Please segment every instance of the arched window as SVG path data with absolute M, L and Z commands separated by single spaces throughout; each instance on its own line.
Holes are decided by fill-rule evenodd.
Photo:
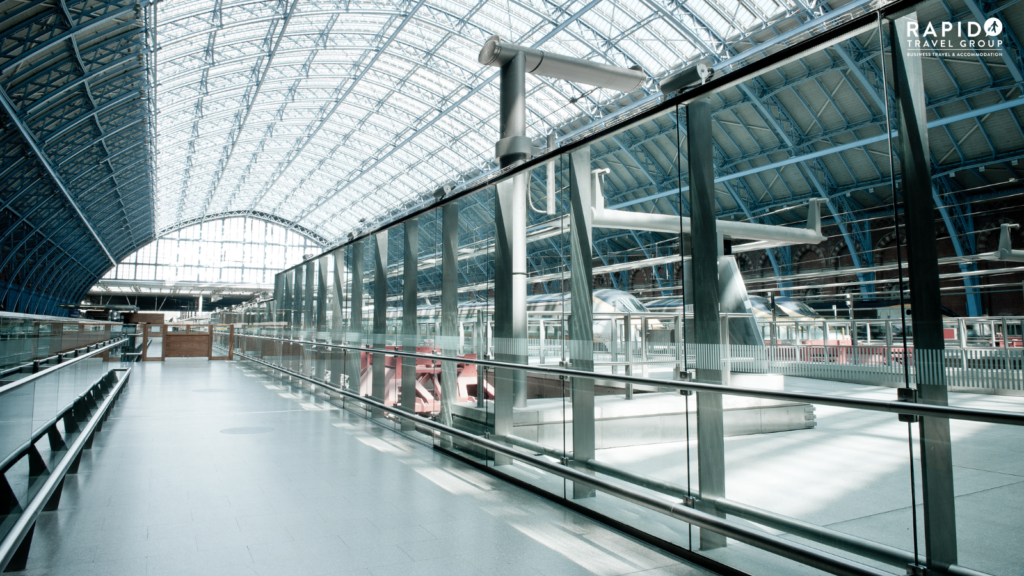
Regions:
M 105 275 L 103 279 L 120 280 L 247 284 L 273 285 L 275 273 L 302 261 L 304 255 L 321 253 L 324 248 L 307 237 L 279 225 L 256 219 L 240 217 L 209 221 L 170 232 L 127 257 Z

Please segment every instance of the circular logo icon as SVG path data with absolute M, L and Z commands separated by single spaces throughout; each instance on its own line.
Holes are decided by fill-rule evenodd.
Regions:
M 1000 19 L 994 17 L 987 20 L 984 25 L 984 30 L 988 36 L 995 36 L 999 35 L 1002 31 L 1003 25 Z

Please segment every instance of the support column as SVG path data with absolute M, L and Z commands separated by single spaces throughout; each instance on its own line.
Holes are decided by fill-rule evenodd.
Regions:
M 312 340 L 315 332 L 315 315 L 314 306 L 316 275 L 315 260 L 308 260 L 304 267 L 304 290 L 303 313 L 303 323 L 301 335 L 301 339 Z M 300 369 L 303 374 L 311 375 L 313 371 L 312 361 L 314 352 L 306 346 L 300 344 L 297 348 L 300 355 Z
M 593 244 L 592 223 L 595 187 L 592 187 L 590 168 L 590 147 L 569 153 L 570 216 L 570 262 L 571 266 L 570 289 L 569 347 L 571 367 L 575 370 L 593 372 L 594 368 L 593 308 L 591 304 L 593 300 L 592 248 Z M 581 464 L 595 457 L 595 428 L 594 379 L 574 377 L 571 380 L 573 460 Z M 591 487 L 573 482 L 572 495 L 573 499 L 595 497 L 597 492 Z
M 334 251 L 333 257 L 334 264 L 332 294 L 332 322 L 330 338 L 331 343 L 338 344 L 345 342 L 345 325 L 343 316 L 346 305 L 345 300 L 346 296 L 344 283 L 348 277 L 345 267 L 345 247 Z M 332 384 L 340 387 L 342 383 L 343 362 L 345 355 L 343 351 L 334 349 L 330 354 L 330 380 Z
M 418 338 L 417 310 L 418 306 L 418 217 L 405 221 L 404 228 L 403 297 L 402 345 L 404 351 L 415 352 Z M 416 387 L 416 358 L 402 357 L 401 407 L 409 413 L 415 413 Z M 402 431 L 411 431 L 415 429 L 414 423 L 402 418 Z
M 363 281 L 364 239 L 352 244 L 348 249 L 350 261 L 349 268 L 351 280 L 350 315 L 349 333 L 347 339 L 349 345 L 362 347 L 363 341 L 363 324 L 362 319 L 363 297 Z M 353 392 L 361 394 L 360 384 L 361 372 L 361 352 L 351 350 L 348 354 L 348 389 Z
M 388 231 L 383 231 L 374 235 L 375 244 L 374 263 L 373 328 L 373 348 L 383 350 L 386 344 L 387 277 L 388 253 Z M 385 366 L 386 358 L 385 354 L 375 353 L 372 360 L 372 388 L 371 397 L 383 403 L 386 398 Z M 375 417 L 383 416 L 383 412 L 379 410 L 373 410 L 371 414 Z
M 287 271 L 280 274 L 281 292 L 281 299 L 277 307 L 277 313 L 275 317 L 275 322 L 281 322 L 284 327 L 280 332 L 274 335 L 282 339 L 287 336 L 287 327 L 290 320 L 290 299 L 291 285 Z M 274 343 L 275 363 L 279 366 L 283 367 L 287 366 L 285 358 L 287 347 L 280 339 Z
M 290 327 L 290 339 L 295 340 L 299 339 L 301 334 L 302 318 L 302 304 L 303 290 L 302 285 L 304 276 L 302 267 L 296 267 L 293 271 L 292 312 L 292 321 Z M 288 351 L 288 368 L 296 372 L 301 371 L 300 347 L 294 343 L 290 343 Z
M 329 256 L 324 255 L 317 260 L 318 273 L 317 278 L 316 304 L 313 340 L 319 342 L 327 340 L 327 304 L 329 275 L 328 277 Z M 314 373 L 316 378 L 323 380 L 326 374 L 326 353 L 321 350 L 314 353 L 315 361 Z
M 315 324 L 315 313 L 314 309 L 315 289 L 316 278 L 315 261 L 311 260 L 304 265 L 304 288 L 303 311 L 303 335 L 305 339 L 311 339 Z
M 459 212 L 457 202 L 449 202 L 442 207 L 441 249 L 442 253 L 441 312 L 440 347 L 443 356 L 456 356 L 458 352 L 458 267 L 458 238 Z M 443 361 L 441 365 L 441 400 L 440 423 L 452 426 L 452 407 L 456 399 L 457 391 L 457 368 L 455 362 Z
M 949 403 L 943 361 L 944 345 L 933 202 L 931 191 L 931 172 L 924 83 L 921 58 L 909 54 L 920 50 L 912 49 L 907 25 L 917 23 L 916 12 L 890 22 L 894 86 L 899 127 L 897 146 L 901 161 L 906 246 L 908 258 L 910 294 L 909 303 L 913 313 L 914 359 L 919 403 L 945 406 Z M 928 566 L 943 569 L 957 562 L 956 524 L 949 420 L 923 416 L 919 422 L 924 518 L 925 549 Z
M 494 342 L 496 360 L 504 362 L 526 364 L 528 360 L 526 346 L 526 195 L 528 191 L 528 175 L 521 174 L 496 185 L 495 217 Z M 525 58 L 521 52 L 501 67 L 499 128 L 501 137 L 495 148 L 501 167 L 515 166 L 529 158 L 532 143 L 525 136 Z M 502 436 L 512 433 L 513 407 L 526 407 L 526 371 L 507 369 L 495 369 L 495 435 Z M 512 463 L 509 458 L 495 455 L 495 465 Z
M 690 192 L 694 319 L 694 333 L 697 356 L 697 380 L 703 383 L 720 384 L 722 380 L 720 347 L 721 343 L 718 275 L 719 241 L 716 224 L 711 110 L 709 100 L 703 99 L 688 105 L 686 110 Z M 697 398 L 698 461 L 700 496 L 697 509 L 722 517 L 726 516 L 714 505 L 714 498 L 725 497 L 724 438 L 722 403 L 722 394 L 699 392 Z M 700 547 L 705 550 L 723 547 L 726 543 L 725 537 L 705 529 L 700 529 Z

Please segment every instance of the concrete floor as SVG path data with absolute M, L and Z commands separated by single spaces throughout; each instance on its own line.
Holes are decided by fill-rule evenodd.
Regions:
M 906 550 L 913 550 L 908 434 L 907 424 L 898 422 L 895 414 L 816 405 L 816 429 L 726 438 L 726 497 L 739 502 Z M 1024 575 L 1024 428 L 964 421 L 952 421 L 951 428 L 959 565 L 999 576 Z M 601 450 L 597 451 L 597 459 L 632 472 L 686 486 L 686 442 Z M 896 397 L 894 389 L 800 378 L 787 378 L 786 391 L 892 401 Z M 951 392 L 949 404 L 961 407 L 1024 413 L 1024 398 Z M 732 545 L 708 554 L 717 560 L 744 569 L 765 561 L 765 553 Z M 914 459 L 919 548 L 923 555 L 924 545 L 920 456 L 917 450 L 918 428 L 913 426 L 915 449 Z M 648 531 L 676 541 L 660 527 L 658 517 L 640 517 L 634 522 Z M 691 486 L 698 487 L 695 421 L 690 446 Z M 786 573 L 809 573 L 805 567 L 789 566 Z M 880 569 L 897 570 L 889 565 L 873 564 Z
M 698 568 L 403 437 L 295 391 L 241 363 L 171 360 L 136 365 L 129 387 L 83 461 L 79 475 L 67 477 L 60 510 L 41 514 L 25 575 L 294 575 L 370 575 L 485 574 L 643 576 L 710 574 Z

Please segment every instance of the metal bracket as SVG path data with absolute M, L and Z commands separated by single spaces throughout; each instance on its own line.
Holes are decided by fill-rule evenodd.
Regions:
M 570 466 L 570 459 L 567 457 L 563 456 L 560 460 L 561 465 L 568 467 Z
M 691 496 L 689 497 L 685 497 L 681 499 L 681 504 L 687 507 L 691 508 L 695 508 L 696 502 L 698 498 Z
M 917 564 L 908 564 L 906 570 L 906 576 L 927 576 L 929 573 L 927 567 Z
M 510 136 L 497 141 L 495 148 L 495 156 L 500 159 L 508 155 L 515 155 L 519 154 L 524 155 L 528 158 L 532 156 L 533 148 L 531 139 L 525 136 Z
M 911 388 L 897 388 L 897 401 L 901 402 L 916 403 L 918 395 L 918 390 Z M 911 423 L 919 421 L 919 417 L 915 415 L 905 414 L 898 414 L 898 418 L 900 422 L 906 422 Z

